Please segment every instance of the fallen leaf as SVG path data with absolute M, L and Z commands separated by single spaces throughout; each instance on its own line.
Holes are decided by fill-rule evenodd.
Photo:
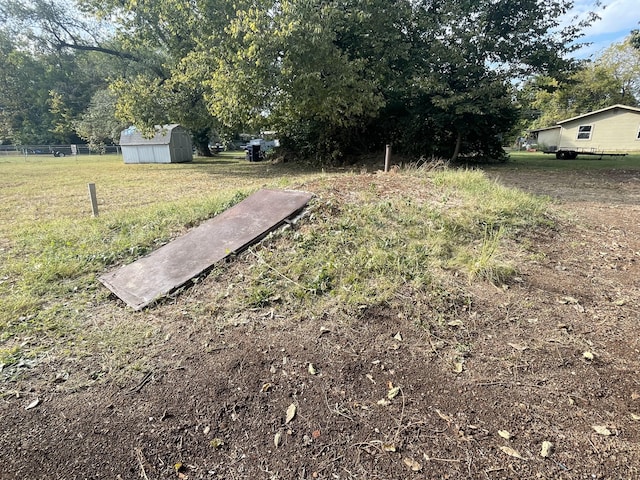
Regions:
M 377 400 L 377 405 L 383 406 L 387 406 L 390 405 L 390 401 L 386 399 L 382 399 L 378 401 Z
M 413 459 L 408 457 L 404 457 L 403 461 L 412 471 L 417 472 L 421 470 L 422 469 L 422 465 Z
M 453 365 L 453 369 L 454 373 L 458 374 L 462 373 L 462 372 L 464 368 L 464 363 L 462 359 L 459 359 L 455 361 Z
M 218 438 L 214 438 L 209 442 L 211 447 L 216 448 L 216 449 L 219 448 L 224 445 L 224 441 L 222 439 Z
M 272 384 L 270 383 L 264 383 L 260 391 L 264 393 L 267 392 L 272 388 Z
M 288 408 L 286 413 L 286 417 L 285 424 L 287 424 L 292 421 L 296 414 L 296 406 L 295 404 L 291 404 Z
M 53 381 L 53 383 L 59 384 L 64 382 L 68 380 L 69 378 L 69 373 L 67 372 L 58 372 L 55 377 Z M 0 370 L 1 372 L 1 367 Z
M 29 410 L 34 408 L 39 405 L 41 399 L 37 398 L 34 400 L 25 407 L 25 410 Z
M 631 412 L 631 416 L 632 420 L 636 421 L 640 421 L 640 415 L 639 415 L 632 413 Z
M 400 332 L 398 332 L 393 338 L 398 341 L 402 341 L 403 340 L 402 336 Z
M 393 387 L 388 391 L 387 396 L 388 399 L 392 399 L 396 397 L 400 391 L 400 387 Z
M 528 349 L 528 347 L 527 346 L 514 343 L 508 343 L 509 346 L 518 351 L 522 352 Z
M 595 425 L 596 426 L 592 426 L 593 430 L 597 433 L 601 435 L 607 436 L 611 436 L 613 434 L 612 433 L 607 427 L 603 426 Z
M 281 440 L 282 436 L 281 432 L 277 432 L 274 437 L 274 444 L 277 449 L 281 443 Z
M 455 320 L 448 322 L 448 324 L 446 325 L 453 327 L 461 327 L 465 324 L 460 320 Z
M 317 371 L 315 367 L 312 363 L 309 363 L 308 368 L 308 370 L 309 374 L 314 375 L 316 375 Z
M 435 409 L 436 412 L 441 419 L 447 422 L 451 422 L 452 421 L 452 417 L 442 413 L 442 412 L 437 409 Z
M 390 452 L 396 452 L 396 446 L 392 443 L 382 443 L 382 447 L 383 451 Z
M 499 436 L 507 440 L 509 440 L 511 437 L 510 433 L 508 431 L 504 430 L 499 430 L 498 433 Z
M 512 457 L 517 458 L 524 460 L 524 459 L 520 454 L 519 452 L 509 447 L 505 446 L 501 446 L 500 449 L 502 451 L 506 454 Z
M 548 458 L 550 456 L 553 449 L 553 443 L 552 443 L 548 441 L 543 441 L 541 447 L 540 456 L 544 458 Z
M 319 430 L 314 430 L 312 433 L 312 437 L 315 439 L 319 438 L 321 435 L 321 431 Z
M 584 351 L 582 354 L 583 358 L 589 361 L 591 361 L 595 358 L 593 353 L 588 351 Z
M 578 304 L 579 302 L 576 298 L 569 296 L 564 296 L 566 297 L 562 297 L 558 302 L 564 304 Z

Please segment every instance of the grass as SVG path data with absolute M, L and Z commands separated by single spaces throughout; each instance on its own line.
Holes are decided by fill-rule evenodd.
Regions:
M 318 195 L 308 208 L 308 216 L 297 228 L 281 230 L 242 256 L 244 281 L 229 285 L 225 294 L 211 293 L 206 305 L 184 305 L 184 310 L 218 323 L 249 308 L 284 309 L 292 318 L 335 310 L 351 316 L 369 307 L 393 303 L 404 295 L 419 295 L 446 309 L 449 292 L 440 279 L 447 272 L 460 272 L 470 280 L 506 281 L 518 268 L 506 260 L 508 240 L 523 231 L 546 221 L 546 201 L 490 182 L 482 172 L 469 170 L 420 171 L 415 169 L 385 176 L 307 170 L 295 164 L 250 163 L 228 154 L 212 159 L 199 159 L 187 165 L 124 165 L 118 156 L 32 159 L 3 157 L 0 163 L 0 219 L 0 364 L 11 374 L 12 367 L 44 358 L 98 356 L 114 368 L 140 368 L 145 362 L 133 354 L 139 346 L 154 342 L 154 327 L 131 321 L 134 315 L 113 302 L 96 278 L 100 273 L 140 257 L 262 187 L 309 189 Z M 92 219 L 86 183 L 96 183 L 100 215 Z M 119 314 L 129 320 L 114 325 L 108 319 Z
M 554 155 L 537 152 L 522 152 L 514 151 L 509 154 L 510 158 L 509 167 L 516 167 L 519 169 L 536 170 L 540 169 L 556 171 L 589 170 L 609 170 L 613 169 L 628 170 L 636 170 L 640 171 L 640 153 L 631 154 L 623 157 L 603 157 L 579 155 L 577 159 L 571 160 L 557 160 Z
M 281 240 L 255 249 L 252 253 L 256 259 L 242 302 L 255 307 L 296 306 L 296 310 L 308 315 L 321 315 L 322 311 L 336 310 L 336 305 L 349 316 L 356 315 L 359 309 L 393 303 L 401 290 L 406 295 L 432 296 L 431 291 L 440 294 L 440 273 L 449 270 L 461 271 L 472 281 L 479 278 L 501 283 L 515 273 L 515 267 L 505 260 L 504 240 L 546 221 L 546 204 L 544 200 L 494 184 L 481 171 L 447 170 L 426 175 L 404 174 L 398 189 L 393 195 L 383 198 L 365 190 L 350 201 L 317 201 L 310 206 L 311 220 L 298 230 L 283 232 Z

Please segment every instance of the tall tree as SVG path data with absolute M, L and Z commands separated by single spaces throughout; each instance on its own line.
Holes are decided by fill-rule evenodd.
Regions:
M 117 143 L 119 140 L 120 132 L 128 125 L 116 117 L 116 105 L 117 97 L 109 89 L 103 89 L 95 92 L 87 108 L 73 124 L 78 135 L 83 139 L 89 143 L 90 148 L 97 150 L 101 150 L 106 144 Z
M 622 42 L 613 44 L 603 51 L 601 55 L 596 59 L 595 64 L 607 70 L 615 79 L 620 87 L 620 103 L 635 104 L 640 98 L 640 50 L 633 47 L 633 36 L 631 35 Z
M 640 100 L 640 51 L 634 49 L 631 44 L 631 38 L 627 38 L 624 42 L 610 46 L 591 62 L 585 64 L 578 71 L 566 78 L 556 79 L 546 76 L 541 76 L 530 79 L 525 85 L 520 94 L 521 104 L 525 110 L 532 113 L 529 117 L 530 121 L 525 124 L 525 128 L 542 128 L 553 125 L 558 121 L 616 104 L 624 104 L 635 107 Z
M 5 0 L 25 18 L 28 11 L 41 20 L 40 36 L 55 48 L 104 53 L 135 62 L 139 69 L 112 82 L 112 90 L 118 94 L 117 110 L 119 117 L 147 128 L 167 120 L 180 121 L 203 138 L 209 129 L 277 129 L 286 145 L 306 155 L 334 159 L 358 148 L 367 150 L 389 141 L 410 152 L 455 157 L 460 154 L 495 155 L 499 150 L 498 134 L 509 129 L 515 118 L 510 103 L 512 78 L 532 73 L 554 73 L 572 67 L 565 58 L 584 23 L 574 23 L 561 31 L 560 18 L 573 6 L 571 0 L 456 0 L 449 2 L 430 0 L 163 0 L 77 0 L 87 18 L 111 22 L 112 28 L 103 31 L 86 19 L 64 23 L 62 11 L 49 0 Z

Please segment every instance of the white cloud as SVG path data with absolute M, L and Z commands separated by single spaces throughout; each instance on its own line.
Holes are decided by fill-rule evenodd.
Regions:
M 638 6 L 638 0 L 616 0 L 604 1 L 602 6 L 596 8 L 594 0 L 577 0 L 570 15 L 571 19 L 576 15 L 580 18 L 586 18 L 589 11 L 596 11 L 601 18 L 584 30 L 584 36 L 578 41 L 592 44 L 574 52 L 573 56 L 577 58 L 587 58 L 597 54 L 614 43 L 620 43 L 628 36 L 631 30 L 640 29 L 640 10 Z M 567 24 L 572 21 L 567 18 L 563 23 Z
M 634 29 L 640 28 L 640 9 L 638 5 L 638 0 L 613 0 L 608 2 L 604 2 L 604 9 L 600 8 L 596 10 L 601 18 L 595 22 L 592 26 L 585 30 L 586 36 L 593 36 L 623 32 L 629 32 Z M 590 2 L 577 2 L 583 5 L 576 4 L 577 13 L 583 13 L 594 7 Z

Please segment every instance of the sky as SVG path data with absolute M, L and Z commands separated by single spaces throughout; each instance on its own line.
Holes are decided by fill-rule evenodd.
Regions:
M 633 29 L 640 29 L 640 0 L 603 0 L 601 7 L 595 7 L 595 0 L 575 0 L 573 15 L 586 15 L 587 12 L 595 10 L 601 18 L 585 31 L 585 35 L 580 41 L 593 43 L 573 53 L 576 58 L 590 58 L 614 43 L 621 43 Z

